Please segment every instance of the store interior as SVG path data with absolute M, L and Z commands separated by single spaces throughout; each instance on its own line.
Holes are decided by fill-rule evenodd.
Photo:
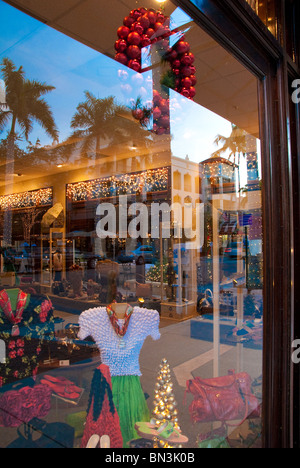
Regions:
M 1 446 L 46 446 L 79 447 L 83 444 L 93 382 L 102 372 L 109 385 L 110 377 L 105 374 L 99 343 L 92 333 L 80 339 L 80 320 L 88 310 L 105 310 L 114 302 L 128 304 L 135 310 L 154 311 L 159 318 L 159 340 L 148 331 L 139 355 L 141 385 L 149 411 L 159 421 L 171 421 L 184 437 L 175 446 L 199 447 L 207 440 L 219 440 L 231 447 L 259 446 L 261 433 L 261 394 L 263 314 L 261 164 L 257 80 L 245 67 L 170 1 L 160 5 L 154 0 L 145 0 L 142 6 L 146 12 L 153 9 L 171 20 L 175 48 L 183 33 L 193 54 L 196 77 L 195 96 L 188 98 L 165 84 L 169 63 L 161 59 L 163 40 L 157 40 L 140 73 L 116 60 L 117 32 L 126 17 L 137 8 L 136 2 L 112 0 L 108 8 L 99 9 L 93 0 L 44 3 L 37 1 L 16 0 L 17 15 L 32 16 L 34 22 L 26 33 L 20 29 L 17 43 L 24 44 L 27 68 L 50 77 L 61 101 L 53 111 L 58 120 L 59 140 L 28 145 L 15 138 L 13 164 L 9 158 L 9 140 L 2 134 L 0 175 L 1 289 L 7 294 L 14 311 L 22 297 L 25 302 L 22 321 L 8 329 L 7 317 L 3 315 L 8 300 L 5 294 L 1 298 L 0 337 L 6 345 L 6 363 L 0 364 L 0 422 Z M 255 396 L 255 404 L 245 421 L 240 412 L 224 433 L 220 420 L 192 420 L 193 393 L 188 391 L 187 403 L 183 404 L 188 382 L 196 378 L 208 379 L 226 376 L 231 369 L 251 377 L 251 398 Z M 6 419 L 2 415 L 12 392 L 30 388 L 33 393 L 36 385 L 47 387 L 39 412 L 27 420 L 9 414 Z M 61 43 L 64 37 L 79 55 L 75 65 L 62 48 L 55 61 L 49 62 L 52 50 L 42 52 L 26 47 L 41 41 L 49 29 Z M 127 447 L 171 447 L 172 441 L 148 438 L 141 429 L 139 435 L 127 442 Z M 162 132 L 155 126 L 154 111 L 158 91 L 168 108 Z M 161 417 L 159 405 L 167 390 L 158 388 L 163 372 L 172 388 L 167 408 Z M 88 107 L 100 121 L 96 124 L 79 127 L 80 116 Z M 69 394 L 59 392 L 55 384 L 68 380 Z M 78 105 L 67 111 L 68 98 L 62 99 L 69 94 Z M 115 218 L 102 219 L 112 206 Z M 154 218 L 152 208 L 155 204 L 162 211 Z M 137 111 L 143 111 L 143 118 L 137 118 Z M 35 135 L 43 135 L 42 126 Z M 82 89 L 79 96 L 75 82 Z M 138 218 L 144 208 L 146 216 Z

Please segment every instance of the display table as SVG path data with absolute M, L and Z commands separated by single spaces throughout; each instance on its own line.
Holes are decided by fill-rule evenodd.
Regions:
M 191 301 L 180 303 L 172 302 L 165 302 L 161 303 L 161 317 L 178 321 L 182 321 L 187 320 L 195 316 L 197 312 L 196 311 L 196 303 Z
M 238 341 L 232 336 L 232 332 L 236 326 L 236 319 L 228 317 L 224 317 L 219 319 L 220 329 L 220 344 L 230 345 L 235 346 L 238 344 L 242 344 L 244 347 L 252 349 L 262 349 L 262 341 L 255 341 L 245 335 L 244 340 Z M 209 315 L 205 315 L 200 317 L 193 318 L 190 322 L 190 334 L 191 338 L 211 342 L 213 342 L 214 334 L 214 329 L 213 314 Z

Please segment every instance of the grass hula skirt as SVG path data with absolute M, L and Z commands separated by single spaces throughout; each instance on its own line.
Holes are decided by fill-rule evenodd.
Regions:
M 140 377 L 138 376 L 112 376 L 112 388 L 113 400 L 119 416 L 120 424 L 123 440 L 123 447 L 128 449 L 128 442 L 134 439 L 140 438 L 134 427 L 137 421 L 149 421 L 150 417 L 149 408 L 148 408 L 144 393 L 141 386 Z

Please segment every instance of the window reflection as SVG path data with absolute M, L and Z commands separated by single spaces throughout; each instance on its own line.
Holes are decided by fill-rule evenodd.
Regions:
M 246 0 L 247 2 L 268 28 L 272 33 L 276 38 L 278 34 L 277 18 L 276 3 L 274 0 Z
M 28 415 L 45 421 L 39 429 L 31 426 L 30 433 L 44 428 L 53 420 L 67 431 L 55 435 L 53 443 L 77 447 L 89 441 L 86 428 L 90 426 L 91 402 L 100 381 L 114 403 L 120 420 L 114 419 L 104 435 L 112 434 L 117 425 L 118 440 L 109 443 L 135 447 L 168 447 L 172 446 L 205 447 L 215 444 L 232 448 L 260 446 L 260 423 L 263 315 L 261 161 L 256 78 L 171 2 L 166 2 L 162 10 L 151 0 L 147 8 L 139 8 L 132 1 L 128 12 L 118 0 L 99 13 L 92 5 L 77 5 L 70 11 L 61 6 L 60 14 L 52 18 L 53 29 L 0 2 L 6 30 L 1 48 L 1 78 L 5 80 L 7 108 L 1 110 L 0 180 L 1 266 L 1 285 L 5 293 L 0 304 L 0 337 L 6 344 L 8 361 L 0 366 L 0 403 L 11 396 L 8 392 L 39 384 L 52 390 L 41 413 Z M 230 385 L 229 405 L 218 404 L 215 393 L 210 394 L 217 413 L 201 413 L 201 386 L 206 389 L 216 384 L 226 401 L 225 387 Z M 6 430 L 28 424 L 31 419 L 19 423 L 0 418 L 1 432 L 5 447 L 29 442 Z M 25 343 L 5 312 L 8 303 L 21 313 Z M 164 433 L 147 434 L 151 417 L 154 432 L 164 423 L 171 424 Z M 35 17 L 51 15 L 36 5 Z M 133 395 L 126 404 L 116 395 L 125 394 Z M 36 347 L 31 355 L 27 349 L 34 339 Z M 236 391 L 238 381 L 243 387 Z

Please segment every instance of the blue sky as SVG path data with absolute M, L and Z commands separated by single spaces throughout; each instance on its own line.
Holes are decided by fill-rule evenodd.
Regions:
M 152 96 L 152 86 L 151 73 L 139 75 L 115 61 L 43 24 L 1 1 L 0 2 L 1 32 L 0 43 L 0 62 L 5 57 L 9 57 L 18 66 L 22 65 L 28 78 L 39 80 L 48 84 L 55 86 L 55 90 L 45 97 L 52 108 L 59 131 L 61 141 L 70 134 L 70 122 L 78 104 L 84 99 L 84 91 L 89 90 L 98 97 L 103 98 L 111 95 L 115 96 L 118 102 L 128 105 L 141 95 L 146 103 Z M 171 114 L 172 125 L 171 130 L 173 136 L 172 145 L 173 156 L 184 158 L 188 155 L 191 160 L 197 162 L 208 158 L 212 152 L 216 150 L 213 141 L 218 133 L 229 135 L 231 130 L 231 124 L 222 118 L 172 91 L 171 96 L 172 107 Z M 38 137 L 43 145 L 52 144 L 40 127 L 36 126 L 29 139 L 34 143 Z M 173 19 L 177 22 L 184 21 L 188 18 L 178 9 Z

